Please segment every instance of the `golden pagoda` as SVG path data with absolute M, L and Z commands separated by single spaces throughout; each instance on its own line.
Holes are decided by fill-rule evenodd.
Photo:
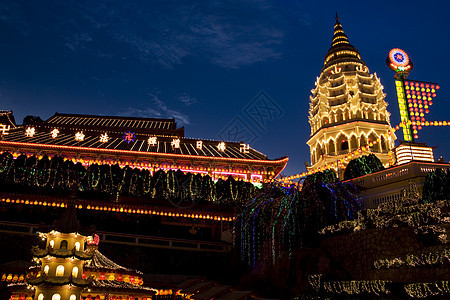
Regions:
M 46 247 L 34 246 L 32 250 L 34 264 L 30 267 L 25 283 L 17 283 L 10 286 L 12 293 L 10 300 L 94 300 L 98 299 L 119 300 L 131 299 L 136 300 L 150 300 L 156 293 L 155 289 L 143 286 L 143 274 L 138 271 L 120 266 L 109 259 L 98 250 L 99 236 L 95 234 L 91 235 L 84 235 L 79 232 L 84 230 L 79 226 L 74 206 L 69 205 L 59 221 L 55 223 L 51 231 L 38 233 Z
M 332 164 L 335 168 L 340 165 L 345 166 L 350 159 L 354 151 L 365 151 L 375 154 L 385 166 L 389 164 L 389 152 L 394 147 L 395 135 L 390 132 L 391 127 L 383 88 L 376 73 L 370 73 L 368 68 L 362 60 L 358 51 L 349 41 L 336 14 L 336 20 L 331 47 L 326 54 L 323 67 L 320 75 L 315 82 L 315 86 L 310 97 L 309 119 L 311 134 L 307 143 L 310 148 L 311 164 L 307 169 L 312 170 L 322 169 Z

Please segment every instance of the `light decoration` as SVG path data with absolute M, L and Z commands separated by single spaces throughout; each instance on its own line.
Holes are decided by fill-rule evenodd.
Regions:
M 157 143 L 157 137 L 155 136 L 151 136 L 153 137 L 149 137 L 147 141 L 150 147 L 151 146 L 155 146 Z
M 78 141 L 83 141 L 85 137 L 84 133 L 82 132 L 77 132 L 75 135 L 75 140 Z
M 57 138 L 58 134 L 59 134 L 59 130 L 56 128 L 55 128 L 49 133 L 51 133 L 51 137 L 54 139 Z
M 128 143 L 134 142 L 135 138 L 135 133 L 130 131 L 126 131 L 128 132 L 125 132 L 123 136 L 123 140 Z
M 447 237 L 440 225 L 449 222 L 442 213 L 441 208 L 449 209 L 450 202 L 445 200 L 431 203 L 419 203 L 419 193 L 417 187 L 414 182 L 410 181 L 408 187 L 404 189 L 402 197 L 381 204 L 376 208 L 366 210 L 366 215 L 359 213 L 357 219 L 349 221 L 342 222 L 325 227 L 318 232 L 321 234 L 334 234 L 354 232 L 371 228 L 389 228 L 401 226 L 408 226 L 413 228 L 416 234 L 433 234 L 440 243 L 446 243 Z
M 393 282 L 384 280 L 370 280 L 368 281 L 364 280 L 355 280 L 351 281 L 331 281 L 323 283 L 324 290 L 330 293 L 339 294 L 358 295 L 364 293 L 374 294 L 378 296 L 390 294 L 391 292 L 389 286 Z
M 172 149 L 173 148 L 180 148 L 180 139 L 173 139 L 171 142 Z
M 7 135 L 9 134 L 10 126 L 11 125 L 1 124 L 0 125 L 0 131 L 2 135 Z
M 408 267 L 429 266 L 442 265 L 450 263 L 450 249 L 437 250 L 439 251 L 425 253 L 417 255 L 413 254 L 410 254 L 400 258 L 399 257 L 387 259 L 379 259 L 374 262 L 374 267 L 378 269 L 400 268 L 408 266 Z M 439 232 L 445 232 L 445 228 L 439 227 Z
M 409 116 L 407 108 L 407 105 L 405 97 L 405 93 L 402 80 L 395 80 L 395 82 L 397 93 L 398 103 L 400 112 L 401 122 L 403 125 L 403 132 L 404 140 L 407 141 L 411 142 L 412 140 L 412 134 L 410 126 L 408 126 Z
M 426 298 L 434 296 L 442 296 L 450 294 L 450 281 L 435 281 L 437 282 L 421 283 L 416 283 L 406 284 L 404 287 L 405 292 L 412 298 Z
M 401 49 L 397 48 L 393 48 L 395 49 L 390 50 L 386 61 L 388 65 L 393 71 L 398 72 L 410 72 L 412 69 L 413 65 L 409 57 L 405 51 Z
M 105 143 L 108 142 L 110 138 L 106 132 L 102 134 L 101 134 L 99 138 L 99 140 L 101 143 Z
M 112 212 L 129 214 L 152 215 L 176 218 L 201 219 L 220 222 L 220 221 L 229 222 L 234 222 L 237 217 L 231 216 L 224 216 L 220 214 L 215 214 L 210 212 L 206 213 L 193 212 L 187 213 L 185 209 L 180 209 L 178 213 L 173 210 L 167 209 L 153 209 L 143 206 L 138 207 L 135 205 L 117 205 L 106 203 L 101 203 L 95 202 L 87 203 L 84 201 L 75 204 L 75 209 L 81 209 Z M 67 207 L 67 204 L 63 201 L 55 201 L 49 200 L 45 201 L 39 200 L 27 200 L 19 199 L 1 198 L 0 202 L 6 203 L 31 205 L 53 207 Z
M 240 149 L 239 149 L 241 153 L 245 153 L 243 154 L 249 153 L 250 146 L 248 145 L 250 144 L 246 144 L 242 143 L 240 145 Z
M 425 124 L 425 114 L 429 114 L 429 108 L 433 103 L 435 99 L 437 90 L 441 87 L 435 83 L 424 82 L 420 81 L 413 81 L 409 80 L 404 82 L 404 87 L 406 91 L 406 96 L 410 119 L 412 129 L 414 134 L 414 138 L 418 138 L 418 130 L 421 130 Z
M 217 149 L 222 152 L 225 152 L 226 148 L 226 146 L 225 142 L 221 142 L 217 145 Z
M 32 137 L 34 136 L 36 131 L 34 127 L 27 127 L 25 130 L 25 135 L 28 137 Z
M 413 160 L 426 161 L 430 162 L 434 162 L 433 148 L 426 146 L 402 144 L 395 148 L 395 152 L 397 160 L 397 164 L 402 164 L 407 163 Z
M 196 141 L 196 149 L 198 150 L 202 150 L 203 146 L 203 142 L 201 141 Z

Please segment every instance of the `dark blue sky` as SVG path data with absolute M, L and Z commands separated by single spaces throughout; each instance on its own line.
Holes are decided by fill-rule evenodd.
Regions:
M 305 143 L 310 133 L 307 117 L 310 92 L 323 64 L 324 55 L 330 47 L 336 10 L 350 41 L 360 52 L 371 72 L 376 72 L 385 88 L 392 123 L 397 124 L 399 119 L 392 73 L 384 63 L 390 48 L 399 47 L 408 52 L 415 64 L 410 79 L 438 82 L 442 86 L 428 116 L 429 120 L 449 120 L 450 96 L 448 12 L 450 5 L 445 1 L 403 1 L 396 3 L 389 1 L 199 1 L 93 1 L 0 1 L 0 109 L 12 109 L 19 124 L 27 114 L 38 115 L 46 119 L 56 112 L 153 117 L 175 117 L 179 125 L 186 126 L 186 137 L 251 140 L 251 146 L 273 158 L 288 155 L 290 159 L 285 175 L 305 171 L 304 161 L 309 160 L 309 150 Z M 450 160 L 450 127 L 428 127 L 419 133 L 419 141 L 438 146 L 436 154 Z M 254 98 L 263 90 L 272 100 L 264 100 L 268 106 L 264 107 L 261 98 Z M 271 114 L 263 119 L 254 116 L 256 109 L 265 114 L 268 107 Z

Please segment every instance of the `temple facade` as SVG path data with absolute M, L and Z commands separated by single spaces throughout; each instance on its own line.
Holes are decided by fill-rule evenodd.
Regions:
M 395 135 L 391 133 L 390 114 L 387 109 L 383 87 L 375 73 L 371 73 L 361 57 L 358 51 L 349 41 L 337 16 L 331 47 L 327 52 L 321 72 L 315 83 L 315 87 L 311 92 L 309 114 L 309 122 L 311 129 L 311 134 L 307 143 L 310 148 L 311 161 L 310 170 L 317 170 L 333 164 L 337 167 L 345 166 L 354 151 L 362 150 L 373 153 L 379 158 L 384 165 L 389 165 L 390 151 L 394 146 Z
M 263 154 L 244 143 L 228 141 L 220 141 L 197 138 L 185 138 L 184 133 L 184 127 L 179 128 L 173 119 L 163 119 L 67 114 L 57 113 L 45 121 L 32 119 L 22 126 L 15 126 L 13 116 L 11 111 L 0 112 L 0 146 L 0 152 L 8 151 L 17 157 L 21 154 L 32 155 L 46 155 L 50 157 L 57 155 L 73 161 L 82 163 L 86 167 L 94 163 L 99 164 L 117 164 L 130 167 L 149 170 L 152 174 L 158 170 L 179 170 L 196 174 L 212 176 L 213 180 L 225 179 L 231 176 L 238 180 L 255 183 L 260 183 L 270 181 L 276 177 L 286 165 L 289 158 L 269 159 Z

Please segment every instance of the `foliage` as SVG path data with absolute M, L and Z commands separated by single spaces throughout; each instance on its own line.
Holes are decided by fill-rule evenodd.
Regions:
M 57 192 L 69 192 L 74 189 L 86 194 L 93 193 L 98 197 L 102 195 L 117 197 L 123 195 L 173 201 L 178 204 L 205 201 L 218 204 L 233 205 L 242 205 L 255 194 L 256 189 L 251 183 L 234 180 L 231 176 L 226 180 L 219 179 L 216 183 L 209 176 L 202 176 L 198 174 L 184 173 L 179 170 L 166 172 L 160 170 L 152 174 L 147 170 L 133 169 L 129 167 L 122 168 L 118 165 L 102 164 L 104 165 L 92 164 L 86 168 L 80 163 L 75 164 L 70 160 L 65 160 L 58 156 L 51 158 L 44 156 L 40 159 L 35 156 L 28 157 L 23 154 L 14 159 L 10 153 L 4 152 L 0 157 L 0 184 L 11 186 L 25 187 L 39 194 L 49 194 Z
M 365 175 L 373 173 L 384 169 L 384 168 L 380 160 L 373 154 L 363 156 L 359 157 L 350 161 L 345 170 L 344 175 L 344 180 L 355 178 Z
M 23 126 L 30 125 L 38 123 L 40 123 L 44 122 L 39 116 L 27 115 L 23 120 Z
M 423 189 L 423 198 L 424 202 L 429 203 L 434 202 L 438 200 L 443 200 L 447 198 L 450 192 L 450 173 L 446 172 L 439 168 L 432 172 L 428 173 L 426 177 Z
M 376 209 L 367 209 L 364 213 L 360 212 L 357 219 L 351 221 L 343 222 L 325 227 L 319 231 L 322 234 L 330 234 L 345 233 L 362 230 L 370 228 L 383 228 L 410 227 L 414 228 L 416 234 L 427 237 L 428 240 L 433 240 L 433 242 L 445 243 L 447 238 L 444 228 L 441 225 L 448 222 L 448 210 L 450 203 L 447 201 L 441 201 L 433 203 L 422 203 L 420 200 L 418 190 L 414 183 L 410 181 L 409 187 L 403 190 L 403 195 L 400 199 L 396 199 L 380 204 Z
M 302 190 L 293 187 L 287 188 L 276 185 L 267 185 L 247 204 L 237 220 L 236 227 L 240 237 L 241 249 L 241 258 L 251 266 L 255 266 L 260 261 L 270 261 L 274 262 L 283 251 L 287 251 L 290 255 L 296 247 L 306 244 L 314 244 L 318 229 L 330 224 L 355 218 L 360 207 L 357 200 L 356 189 L 351 183 L 336 182 L 336 175 L 331 171 L 317 173 L 306 178 Z

